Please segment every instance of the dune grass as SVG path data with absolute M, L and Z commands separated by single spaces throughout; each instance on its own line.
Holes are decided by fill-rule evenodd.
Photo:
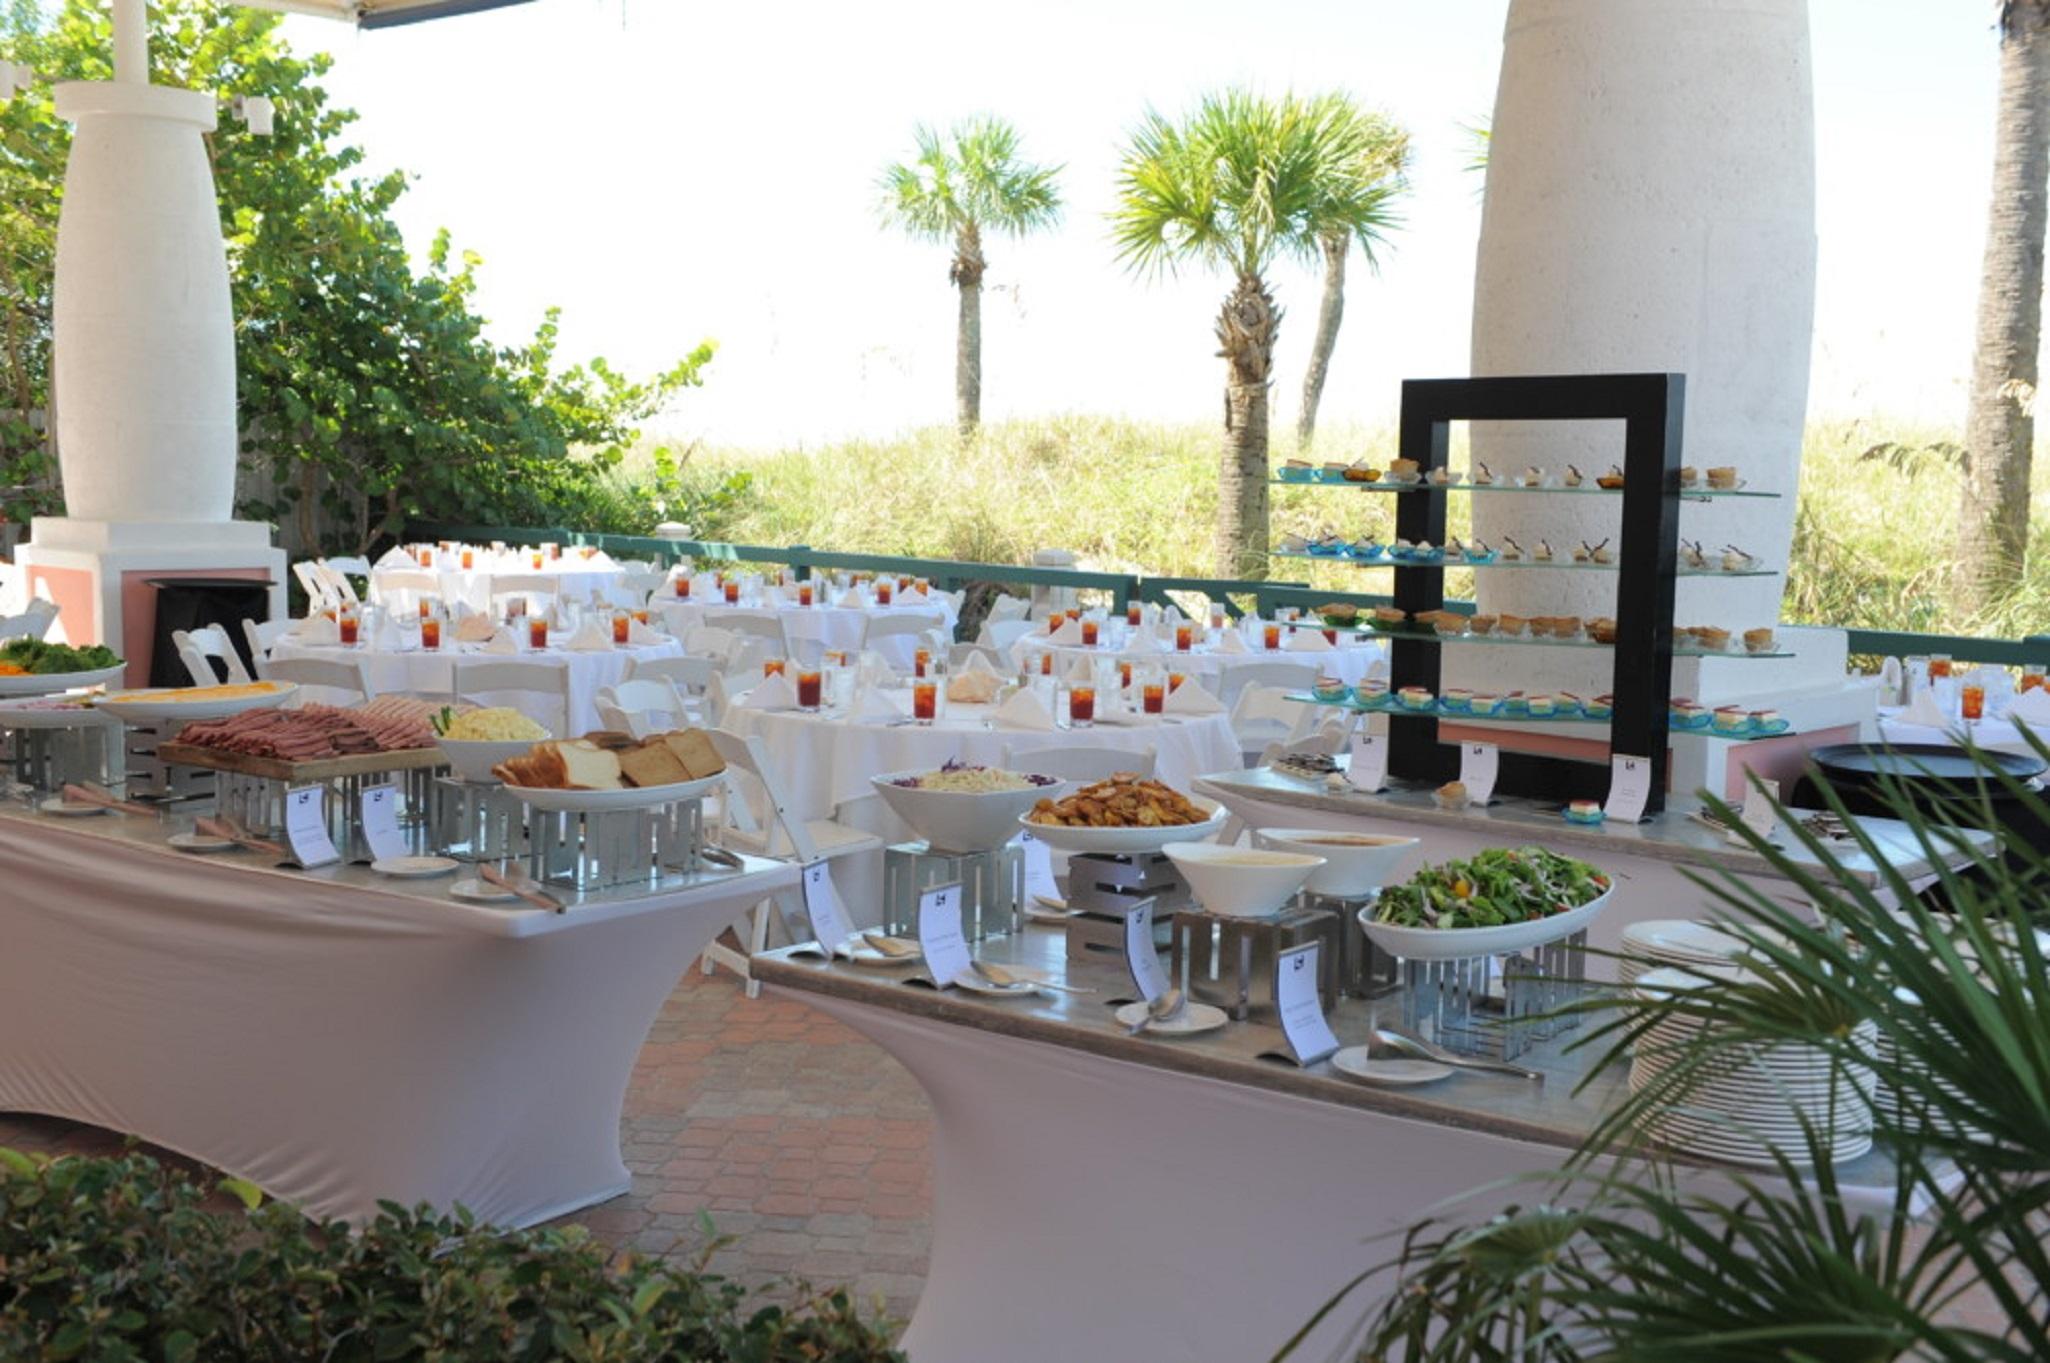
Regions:
M 852 440 L 810 449 L 701 448 L 692 461 L 698 471 L 746 468 L 756 479 L 750 503 L 720 531 L 734 541 L 1023 564 L 1041 547 L 1072 549 L 1086 567 L 1161 575 L 1208 575 L 1212 565 L 1211 531 L 1216 505 L 1217 431 L 1208 425 L 1159 425 L 1075 415 L 995 424 L 964 449 L 950 428 L 927 428 L 889 440 Z M 1814 423 L 1807 433 L 1795 542 L 1782 616 L 1789 621 L 2008 637 L 2050 629 L 2050 468 L 2038 460 L 2037 531 L 2026 578 L 2018 590 L 1974 617 L 1953 608 L 1948 576 L 1959 536 L 1956 432 L 1878 419 Z M 1273 534 L 1317 531 L 1330 519 L 1329 494 L 1276 488 Z M 1320 431 L 1320 457 L 1391 457 L 1396 442 L 1392 427 Z M 1277 560 L 1273 576 L 1335 590 L 1358 590 L 1369 579 L 1343 567 Z M 1464 531 L 1465 498 L 1450 501 L 1454 533 Z

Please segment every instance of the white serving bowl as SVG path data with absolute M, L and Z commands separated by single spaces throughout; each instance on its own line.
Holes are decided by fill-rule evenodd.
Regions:
M 1232 917 L 1267 917 L 1280 910 L 1326 861 L 1322 856 L 1199 842 L 1169 842 L 1160 849 L 1188 881 L 1203 909 L 1215 915 Z
M 1419 855 L 1420 839 L 1413 837 L 1370 835 L 1309 828 L 1282 828 L 1255 831 L 1254 842 L 1259 847 L 1320 857 L 1327 863 L 1312 874 L 1307 883 L 1312 893 L 1345 898 L 1367 897 L 1383 885 L 1398 882 L 1411 861 Z
M 500 779 L 491 772 L 493 767 L 508 760 L 526 755 L 540 740 L 458 740 L 437 737 L 437 743 L 458 778 L 471 783 L 498 783 Z
M 1059 798 L 1073 783 L 1056 781 L 1019 790 L 976 793 L 925 789 L 892 783 L 926 773 L 929 769 L 874 775 L 871 783 L 888 806 L 937 851 L 982 852 L 1001 846 L 1018 832 L 1019 821 L 1041 798 Z

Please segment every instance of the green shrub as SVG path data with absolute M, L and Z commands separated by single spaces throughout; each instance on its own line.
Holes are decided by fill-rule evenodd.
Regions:
M 561 1359 L 595 1363 L 665 1360 L 746 1363 L 902 1363 L 880 1321 L 864 1321 L 844 1290 L 818 1294 L 800 1287 L 795 1306 L 768 1303 L 724 1278 L 626 1254 L 612 1257 L 580 1228 L 506 1232 L 475 1226 L 465 1213 L 453 1217 L 386 1204 L 378 1219 L 354 1235 L 341 1223 L 317 1224 L 234 1179 L 222 1183 L 247 1206 L 225 1212 L 208 1207 L 209 1190 L 147 1157 L 40 1161 L 0 1148 L 0 1358 L 165 1363 L 284 1363 L 289 1360 L 515 1363 Z

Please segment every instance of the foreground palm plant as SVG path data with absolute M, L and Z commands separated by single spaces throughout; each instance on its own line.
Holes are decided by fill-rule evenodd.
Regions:
M 1344 117 L 1354 106 L 1342 96 L 1266 98 L 1240 89 L 1206 97 L 1182 123 L 1150 111 L 1130 138 L 1120 168 L 1119 203 L 1111 218 L 1120 260 L 1136 271 L 1157 276 L 1187 261 L 1232 274 L 1234 282 L 1214 325 L 1226 376 L 1215 572 L 1227 578 L 1263 579 L 1267 567 L 1269 390 L 1281 315 L 1265 279 L 1276 258 L 1287 254 L 1307 264 L 1319 258 L 1326 234 L 1341 233 L 1370 247 L 1392 220 L 1387 207 L 1401 185 L 1383 159 L 1362 153 L 1363 124 Z
M 881 177 L 882 217 L 919 238 L 953 245 L 949 279 L 959 292 L 956 369 L 957 425 L 962 435 L 972 435 L 979 425 L 981 386 L 981 292 L 986 263 L 981 240 L 985 230 L 1019 236 L 1057 223 L 1062 206 L 1056 182 L 1061 167 L 1033 165 L 1019 158 L 1019 135 L 1008 122 L 990 116 L 961 123 L 945 135 L 923 125 L 916 130 L 917 155 L 912 161 L 888 166 Z
M 1533 1199 L 1471 1226 L 1436 1219 L 1412 1228 L 1390 1260 L 1357 1277 L 1324 1313 L 1369 1282 L 1388 1289 L 1366 1323 L 1361 1360 L 1631 1360 L 1748 1363 L 1758 1360 L 2038 1360 L 2050 1358 L 2050 980 L 2033 923 L 2049 906 L 2050 863 L 2028 847 L 1967 854 L 1940 882 L 1953 913 L 1932 912 L 1891 872 L 1869 888 L 1846 870 L 1841 852 L 1785 817 L 1782 825 L 1820 869 L 1813 871 L 1746 829 L 1745 840 L 1814 905 L 1815 919 L 1734 877 L 1698 877 L 1748 944 L 1745 975 L 1650 999 L 1616 991 L 1578 1006 L 1586 1032 L 1574 1044 L 1602 1064 L 1622 1063 L 1630 1046 L 1661 1046 L 1669 1062 L 1660 1080 L 1619 1103 L 1563 1172 L 1530 1185 Z M 1862 1166 L 1853 1193 L 1822 1129 L 1806 1129 L 1806 1161 L 1756 1175 L 1670 1164 L 1632 1143 L 1641 1118 L 1687 1097 L 1737 1046 L 1814 1045 L 1845 1084 L 1892 1086 L 1897 1103 L 1873 1108 L 1880 1155 Z M 2036 818 L 2050 818 L 2043 796 L 1987 764 L 1984 788 L 1935 808 L 1890 785 L 1881 797 L 1933 863 L 1959 848 L 1946 826 L 2000 827 L 1989 793 L 1998 792 Z M 1654 1039 L 1658 1023 L 1684 1017 L 1701 1027 L 1681 1046 Z

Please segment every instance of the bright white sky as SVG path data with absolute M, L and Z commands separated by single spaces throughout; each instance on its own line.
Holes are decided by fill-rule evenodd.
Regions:
M 810 442 L 951 420 L 954 307 L 945 251 L 880 229 L 873 181 L 886 159 L 908 154 L 912 125 L 992 111 L 1015 121 L 1031 158 L 1065 164 L 1066 222 L 1048 235 L 990 246 L 984 346 L 985 418 L 1085 411 L 1180 422 L 1214 418 L 1222 380 L 1209 327 L 1226 282 L 1200 273 L 1150 284 L 1115 265 L 1104 232 L 1121 135 L 1149 104 L 1177 113 L 1205 89 L 1236 81 L 1268 89 L 1345 87 L 1406 123 L 1418 148 L 1407 222 L 1375 279 L 1356 263 L 1324 406 L 1327 421 L 1390 419 L 1400 378 L 1465 373 L 1480 188 L 1463 128 L 1492 110 L 1505 0 L 1146 0 L 905 0 L 716 5 L 685 0 L 543 0 L 503 11 L 363 34 L 304 17 L 285 24 L 294 46 L 333 51 L 332 93 L 363 115 L 354 131 L 375 168 L 404 167 L 418 177 L 398 216 L 417 252 L 441 225 L 484 256 L 482 307 L 507 339 L 529 331 L 549 303 L 563 306 L 563 353 L 648 371 L 710 335 L 721 345 L 704 390 L 688 395 L 665 424 L 721 443 Z M 1878 413 L 1961 422 L 1990 165 L 1997 41 L 1983 0 L 1814 0 L 1821 262 L 1811 415 Z M 1315 277 L 1285 265 L 1272 281 L 1285 308 L 1276 427 L 1291 419 L 1316 307 Z

